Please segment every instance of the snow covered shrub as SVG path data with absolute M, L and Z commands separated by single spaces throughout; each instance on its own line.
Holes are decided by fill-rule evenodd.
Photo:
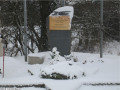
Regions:
M 59 63 L 52 65 L 49 66 L 42 69 L 41 72 L 40 76 L 43 78 L 58 79 L 74 79 L 79 78 L 84 76 L 85 74 L 81 68 L 77 65 L 71 64 L 68 62 L 59 62 Z
M 83 76 L 85 76 L 85 74 L 81 68 L 77 65 L 76 66 L 77 58 L 77 57 L 72 56 L 74 55 L 67 55 L 63 57 L 64 56 L 59 55 L 59 50 L 58 52 L 56 47 L 54 47 L 51 52 L 50 54 L 51 58 L 49 58 L 49 62 L 50 61 L 48 66 L 42 69 L 41 68 L 41 72 L 40 77 L 44 78 L 57 79 L 74 79 L 79 78 Z
M 52 59 L 56 59 L 54 58 L 58 59 L 60 55 L 59 54 L 59 50 L 58 52 L 56 47 L 55 46 L 52 50 L 51 54 L 50 54 Z
M 51 56 L 49 64 L 52 65 L 50 64 L 55 64 L 59 62 L 66 61 L 64 57 L 63 57 L 59 54 L 59 50 L 58 52 L 56 47 L 54 47 L 51 52 L 50 55 Z
M 79 39 L 78 38 L 74 38 L 71 43 L 71 51 L 79 51 Z
M 15 56 L 19 53 L 21 55 L 23 55 L 23 46 L 21 45 L 23 45 L 21 36 L 19 37 L 18 29 L 17 28 L 13 26 L 8 26 L 10 27 L 5 27 L 1 28 L 1 31 L 3 34 L 4 39 L 6 40 L 8 44 L 7 45 L 6 52 L 5 50 L 5 55 L 11 56 Z
M 111 54 L 116 55 L 120 55 L 120 42 L 114 40 L 112 41 L 108 41 L 104 42 L 103 49 L 104 54 Z M 98 54 L 99 51 L 99 48 L 100 47 L 96 46 L 95 49 L 95 50 Z
M 120 42 L 114 41 L 110 42 L 106 42 L 104 46 L 104 52 L 105 54 L 109 54 L 120 55 Z
M 42 74 L 42 78 L 43 78 L 50 79 L 48 78 L 55 79 L 70 79 L 65 75 L 63 75 L 59 73 L 54 73 L 50 74 L 44 74 L 46 75 Z
M 58 52 L 56 47 L 54 47 L 51 52 L 50 55 L 51 56 L 49 64 L 55 64 L 59 62 L 67 61 L 71 61 L 76 62 L 78 61 L 77 57 L 73 56 L 72 54 L 68 55 L 65 55 L 64 57 L 59 54 L 59 50 Z

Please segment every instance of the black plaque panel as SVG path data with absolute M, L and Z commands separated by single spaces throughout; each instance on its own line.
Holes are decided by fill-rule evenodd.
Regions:
M 58 47 L 57 48 L 60 53 L 60 55 L 64 56 L 65 55 L 69 55 L 70 54 L 71 42 L 71 31 L 69 30 L 55 30 L 57 31 L 53 30 L 55 31 L 50 30 L 49 32 L 48 30 L 48 38 L 50 46 L 50 50 L 51 49 L 54 47 Z

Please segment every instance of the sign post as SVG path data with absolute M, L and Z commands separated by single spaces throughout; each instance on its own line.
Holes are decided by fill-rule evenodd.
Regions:
M 0 39 L 0 56 L 4 55 L 3 54 L 3 44 L 1 43 L 2 39 L 1 37 Z
M 24 0 L 24 48 L 25 60 L 27 63 L 27 11 L 26 0 Z
M 103 0 L 101 0 L 101 24 L 100 37 L 100 58 L 103 58 Z
M 1 5 L 0 7 L 0 56 L 4 55 L 3 54 L 3 44 L 1 43 L 2 39 L 1 30 L 1 25 L 2 27 L 1 22 Z
M 5 50 L 5 46 L 3 46 L 3 79 L 4 77 L 4 60 Z

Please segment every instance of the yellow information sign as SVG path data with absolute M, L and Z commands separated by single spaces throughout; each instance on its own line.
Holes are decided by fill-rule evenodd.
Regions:
M 50 16 L 49 19 L 49 30 L 70 30 L 70 17 L 68 16 Z

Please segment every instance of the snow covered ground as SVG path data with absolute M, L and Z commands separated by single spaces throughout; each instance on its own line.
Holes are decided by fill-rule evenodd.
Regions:
M 30 65 L 26 62 L 24 62 L 24 56 L 12 57 L 5 56 L 5 76 L 3 79 L 1 73 L 0 75 L 0 85 L 12 85 L 17 84 L 21 85 L 26 84 L 45 84 L 45 85 L 53 90 L 109 90 L 120 90 L 120 86 L 86 86 L 81 84 L 86 83 L 120 83 L 120 56 L 114 55 L 104 55 L 102 59 L 99 56 L 99 54 L 81 53 L 77 52 L 73 52 L 72 55 L 78 58 L 78 62 L 70 62 L 75 65 L 81 69 L 85 72 L 85 76 L 83 77 L 79 77 L 78 79 L 60 80 L 48 79 L 44 79 L 40 77 L 41 70 L 45 68 L 50 67 L 50 65 L 48 64 L 50 56 L 49 52 L 43 52 L 36 55 L 44 54 L 46 55 L 45 60 L 43 64 L 38 64 Z M 39 90 L 37 89 L 39 88 L 23 88 L 20 90 Z M 3 57 L 0 57 L 0 67 L 2 70 L 2 61 Z M 55 68 L 63 68 L 62 65 L 59 65 L 60 66 L 55 66 Z M 31 76 L 28 72 L 29 69 L 34 75 Z M 64 70 L 63 69 L 63 73 L 68 71 Z M 44 89 L 39 89 L 40 90 L 46 90 Z M 74 71 L 77 71 L 73 73 L 75 73 L 78 71 L 76 70 Z M 64 62 L 66 61 L 62 61 L 62 63 Z M 64 65 L 63 63 L 63 65 L 65 67 Z

